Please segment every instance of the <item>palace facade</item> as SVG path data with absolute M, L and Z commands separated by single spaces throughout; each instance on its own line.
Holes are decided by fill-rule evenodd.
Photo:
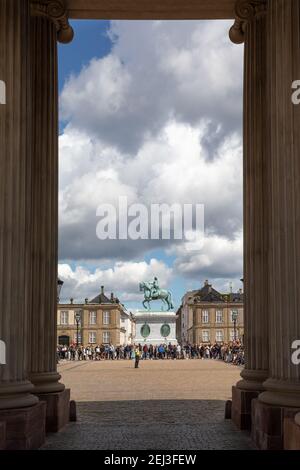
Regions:
M 130 344 L 132 342 L 134 334 L 134 320 L 131 312 L 128 312 L 122 303 L 111 293 L 109 298 L 104 294 L 104 286 L 101 286 L 101 293 L 89 302 L 86 298 L 84 303 L 74 303 L 73 299 L 70 299 L 70 303 L 62 303 L 58 305 L 57 314 L 57 344 L 62 345 L 68 345 L 75 344 L 86 346 L 90 345 L 113 344 L 114 346 Z
M 226 343 L 238 339 L 243 342 L 244 336 L 244 313 L 243 294 L 241 289 L 238 293 L 230 292 L 226 294 L 221 294 L 206 280 L 202 288 L 192 291 L 187 292 L 182 299 L 182 303 L 177 312 L 177 340 L 183 344 L 188 343 L 196 344 L 205 343 Z

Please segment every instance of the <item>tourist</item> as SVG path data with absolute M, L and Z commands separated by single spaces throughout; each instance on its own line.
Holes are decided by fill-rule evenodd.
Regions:
M 96 360 L 127 360 L 136 358 L 136 351 L 138 350 L 139 359 L 145 360 L 182 359 L 190 359 L 221 360 L 229 364 L 233 364 L 239 366 L 243 366 L 245 362 L 244 348 L 240 341 L 236 340 L 228 343 L 180 344 L 175 345 L 163 343 L 155 345 L 139 344 L 135 346 L 130 344 L 114 346 L 113 344 L 104 344 L 95 346 L 91 344 L 86 346 L 73 344 L 68 347 L 64 345 L 57 346 L 57 361 L 66 360 L 72 361 L 79 360 L 91 361 Z
M 140 355 L 141 354 L 140 349 L 141 348 L 137 347 L 135 349 L 135 368 L 138 368 L 139 367 Z
M 147 359 L 148 357 L 148 347 L 146 343 L 143 347 L 143 354 L 142 359 Z

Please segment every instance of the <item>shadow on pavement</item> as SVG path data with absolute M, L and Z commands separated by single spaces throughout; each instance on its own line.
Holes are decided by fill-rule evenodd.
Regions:
M 71 423 L 59 433 L 49 435 L 44 449 L 54 450 L 58 449 L 123 450 L 215 450 L 221 449 L 236 450 L 248 450 L 253 448 L 250 438 L 248 433 L 237 430 L 230 420 L 224 420 L 225 401 L 220 400 L 130 400 L 124 401 L 77 402 L 77 423 Z

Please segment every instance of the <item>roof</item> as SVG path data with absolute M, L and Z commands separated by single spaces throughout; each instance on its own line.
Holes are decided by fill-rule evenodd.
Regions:
M 113 293 L 112 292 L 110 298 L 107 297 L 104 292 L 104 286 L 101 286 L 101 290 L 99 294 L 88 303 L 91 304 L 119 304 L 120 302 L 118 298 L 114 297 Z
M 220 293 L 209 284 L 206 282 L 203 287 L 194 294 L 194 302 L 221 302 L 225 302 L 223 295 Z
M 244 294 L 240 291 L 236 293 L 231 292 L 229 293 L 223 294 L 214 289 L 210 283 L 206 280 L 202 288 L 197 290 L 187 292 L 182 299 L 183 303 L 207 303 L 211 302 L 212 303 L 232 303 L 236 302 L 243 303 L 244 299 Z
M 241 304 L 244 300 L 244 294 L 241 292 L 237 292 L 239 293 L 233 293 L 229 294 L 228 298 L 229 302 L 241 302 Z
M 91 304 L 109 304 L 113 303 L 105 294 L 101 293 L 100 294 L 95 297 L 95 298 L 88 302 Z

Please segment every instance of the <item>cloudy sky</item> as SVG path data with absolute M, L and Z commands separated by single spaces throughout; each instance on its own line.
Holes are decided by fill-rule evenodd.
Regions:
M 168 287 L 172 292 L 177 307 L 183 294 L 188 290 L 198 288 L 207 278 L 218 289 L 228 292 L 230 281 L 235 289 L 241 288 L 242 266 L 242 148 L 241 144 L 243 47 L 230 44 L 228 37 L 230 23 L 222 21 L 108 21 L 72 22 L 76 35 L 73 44 L 59 47 L 60 77 L 60 229 L 59 275 L 65 282 L 62 293 L 62 299 L 74 298 L 79 301 L 96 295 L 103 284 L 108 294 L 112 291 L 131 309 L 140 307 L 141 295 L 138 290 L 138 282 L 157 276 L 162 287 Z M 119 196 L 127 197 L 129 204 L 142 203 L 150 210 L 151 203 L 205 204 L 205 234 L 203 246 L 197 250 L 190 250 L 186 240 L 99 240 L 95 234 L 99 219 L 97 208 L 102 204 L 111 204 L 117 208 Z

